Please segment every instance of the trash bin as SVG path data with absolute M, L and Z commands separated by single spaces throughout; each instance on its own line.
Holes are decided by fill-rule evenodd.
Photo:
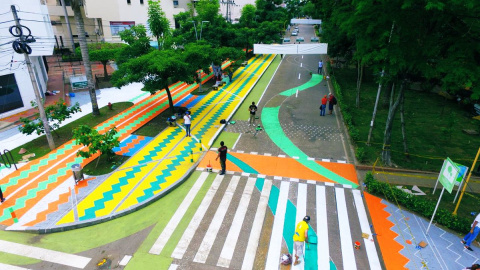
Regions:
M 84 180 L 83 169 L 81 165 L 81 164 L 76 163 L 78 164 L 73 164 L 71 167 L 73 174 L 75 182 L 76 185 L 80 180 Z

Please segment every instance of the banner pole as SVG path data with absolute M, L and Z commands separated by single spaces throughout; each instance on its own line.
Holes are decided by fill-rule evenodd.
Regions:
M 437 210 L 445 188 L 443 187 L 437 203 L 431 219 L 427 228 L 426 233 L 427 234 L 428 234 L 430 227 L 435 216 Z
M 456 200 L 460 191 L 463 186 L 465 181 L 465 177 L 466 173 L 469 169 L 470 168 L 466 167 L 467 168 L 464 174 L 463 175 L 462 181 L 459 186 L 456 193 L 455 197 L 453 201 L 454 204 Z
M 432 192 L 432 195 L 435 194 L 436 189 L 440 178 L 440 173 L 439 176 L 438 175 L 436 183 Z M 444 162 L 442 166 L 442 169 L 444 165 L 445 167 L 445 162 L 448 160 L 444 160 Z
M 462 191 L 460 195 L 459 201 L 458 201 L 454 211 L 452 214 L 454 215 L 458 214 L 457 213 L 458 208 L 463 196 L 465 190 L 469 180 L 471 176 L 472 172 L 474 169 L 480 153 L 480 147 L 479 150 L 477 152 L 475 159 L 471 168 L 468 176 L 462 189 Z

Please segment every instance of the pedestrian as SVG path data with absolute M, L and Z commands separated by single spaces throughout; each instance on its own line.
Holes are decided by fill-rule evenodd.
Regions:
M 301 261 L 300 262 L 299 257 L 303 256 L 304 244 L 308 239 L 308 232 L 309 226 L 308 224 L 310 220 L 310 216 L 305 216 L 302 221 L 297 224 L 296 228 L 295 233 L 293 236 L 294 244 L 295 258 L 294 265 L 298 265 Z
M 4 195 L 3 197 L 3 193 L 1 187 L 0 188 L 0 201 L 2 204 L 5 200 Z
M 255 104 L 255 102 L 252 102 L 252 105 L 249 106 L 250 117 L 249 120 L 249 125 L 255 126 L 255 115 L 258 108 L 257 107 Z
M 184 116 L 184 123 L 186 131 L 186 137 L 191 137 L 190 131 L 191 123 L 191 116 L 189 111 L 187 111 Z
M 469 232 L 461 241 L 462 244 L 464 244 L 464 248 L 470 250 L 468 251 L 473 251 L 470 246 L 473 241 L 476 238 L 480 231 L 480 212 L 476 217 L 474 221 L 471 226 L 471 230 Z
M 334 105 L 338 104 L 337 103 L 337 100 L 334 95 L 330 93 L 328 101 L 329 109 L 329 115 L 331 115 L 333 111 Z
M 228 74 L 229 79 L 229 83 L 232 83 L 233 81 L 233 72 L 232 68 L 230 68 Z
M 328 99 L 327 101 L 327 95 L 326 95 L 322 98 L 321 102 L 320 111 L 320 116 L 325 116 L 326 107 Z
M 323 62 L 321 59 L 318 64 L 318 74 L 323 74 Z
M 226 172 L 226 165 L 227 153 L 228 149 L 227 146 L 225 146 L 223 141 L 221 141 L 220 144 L 221 147 L 218 150 L 218 155 L 216 158 L 217 161 L 220 158 L 221 171 L 219 175 L 224 175 Z
M 464 268 L 464 270 L 480 270 L 480 265 L 478 264 L 473 264 L 472 266 Z

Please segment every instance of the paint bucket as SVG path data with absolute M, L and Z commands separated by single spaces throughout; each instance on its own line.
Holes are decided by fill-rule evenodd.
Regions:
M 357 250 L 359 250 L 361 245 L 360 242 L 356 241 L 355 243 L 354 241 L 354 248 Z
M 209 160 L 209 164 L 207 166 L 207 172 L 212 172 L 212 168 Z

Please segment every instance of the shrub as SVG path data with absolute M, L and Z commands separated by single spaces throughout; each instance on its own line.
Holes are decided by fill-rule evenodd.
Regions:
M 362 147 L 358 147 L 357 146 L 355 155 L 358 161 L 363 162 L 365 161 L 366 157 L 366 153 L 364 148 Z
M 412 195 L 390 185 L 390 184 L 377 181 L 369 171 L 366 176 L 365 182 L 366 188 L 370 194 L 381 196 L 390 201 L 396 204 L 398 204 L 429 219 L 432 217 L 436 203 L 426 199 L 424 197 Z M 467 233 L 470 229 L 471 222 L 465 218 L 456 216 L 444 209 L 438 209 L 434 219 L 437 223 L 460 233 Z

